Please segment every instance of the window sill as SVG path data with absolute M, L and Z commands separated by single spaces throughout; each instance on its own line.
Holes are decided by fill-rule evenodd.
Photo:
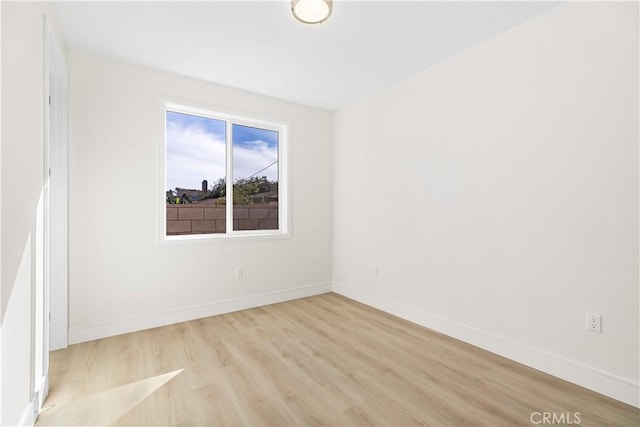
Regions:
M 238 232 L 231 234 L 205 234 L 179 235 L 161 236 L 158 243 L 162 246 L 174 246 L 221 243 L 238 242 L 267 241 L 278 240 L 286 240 L 291 238 L 290 233 L 286 232 L 261 230 L 246 232 Z

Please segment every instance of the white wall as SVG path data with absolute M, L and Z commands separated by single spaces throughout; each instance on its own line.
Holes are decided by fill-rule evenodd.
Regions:
M 554 9 L 337 112 L 335 126 L 333 255 L 335 290 L 638 406 L 639 327 L 638 254 L 638 3 L 568 3 Z M 603 334 L 585 331 L 587 311 L 603 315 Z
M 0 101 L 0 384 L 2 384 L 2 320 L 4 311 L 4 307 L 2 303 L 2 263 L 1 259 L 2 249 L 2 229 L 1 225 L 2 215 L 2 201 L 1 197 L 2 193 L 2 137 L 2 102 Z M 0 100 L 2 99 L 2 55 L 0 52 Z M 2 33 L 2 5 L 0 2 L 0 51 L 1 53 Z M 0 424 L 2 421 L 2 388 L 0 385 Z
M 1 257 L 2 303 L 1 307 L 2 325 L 2 376 L 1 389 L 2 425 L 16 425 L 31 420 L 31 403 L 34 350 L 32 346 L 32 332 L 34 315 L 32 301 L 32 288 L 38 285 L 35 280 L 35 259 L 40 256 L 35 250 L 35 235 L 36 207 L 43 188 L 43 114 L 44 108 L 43 57 L 44 53 L 43 18 L 46 7 L 41 3 L 2 2 L 2 137 L 1 194 L 2 214 L 1 237 L 2 252 Z
M 332 113 L 97 57 L 68 52 L 70 95 L 70 342 L 76 342 L 298 296 L 329 291 L 331 284 L 331 225 Z M 213 106 L 222 111 L 242 112 L 246 115 L 285 121 L 291 125 L 292 236 L 288 239 L 195 242 L 181 245 L 158 245 L 157 236 L 161 131 L 160 96 L 168 96 Z M 236 279 L 234 270 L 243 267 L 244 277 Z

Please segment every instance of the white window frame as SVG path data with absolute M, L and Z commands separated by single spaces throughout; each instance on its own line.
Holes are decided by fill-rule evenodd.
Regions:
M 200 106 L 190 102 L 167 100 L 161 100 L 161 163 L 160 172 L 161 190 L 158 195 L 161 205 L 159 218 L 160 242 L 178 242 L 219 240 L 243 238 L 278 238 L 289 237 L 289 214 L 288 153 L 289 125 L 271 120 L 224 112 L 205 106 Z M 170 111 L 224 121 L 226 125 L 226 157 L 225 161 L 226 167 L 226 229 L 224 233 L 195 234 L 191 235 L 167 235 L 166 202 L 166 111 Z M 232 128 L 234 124 L 278 132 L 278 230 L 233 230 L 233 137 Z

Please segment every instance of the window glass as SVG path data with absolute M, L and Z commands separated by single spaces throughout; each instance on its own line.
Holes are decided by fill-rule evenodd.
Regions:
M 279 135 L 277 131 L 242 125 L 233 124 L 232 131 L 233 151 L 232 149 L 234 214 L 233 225 L 233 230 L 278 230 L 278 145 Z
M 166 203 L 167 235 L 203 234 L 226 233 L 225 181 L 226 171 L 226 146 L 227 134 L 225 121 L 172 111 L 166 111 L 166 183 Z

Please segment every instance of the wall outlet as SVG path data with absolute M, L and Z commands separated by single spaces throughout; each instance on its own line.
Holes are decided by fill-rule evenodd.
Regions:
M 380 276 L 380 267 L 376 266 L 374 270 L 374 274 L 376 278 Z
M 598 333 L 602 333 L 602 316 L 597 314 L 589 313 L 587 313 L 587 330 Z
M 238 268 L 237 270 L 236 268 L 236 278 L 239 279 L 243 277 L 243 270 L 242 268 Z

